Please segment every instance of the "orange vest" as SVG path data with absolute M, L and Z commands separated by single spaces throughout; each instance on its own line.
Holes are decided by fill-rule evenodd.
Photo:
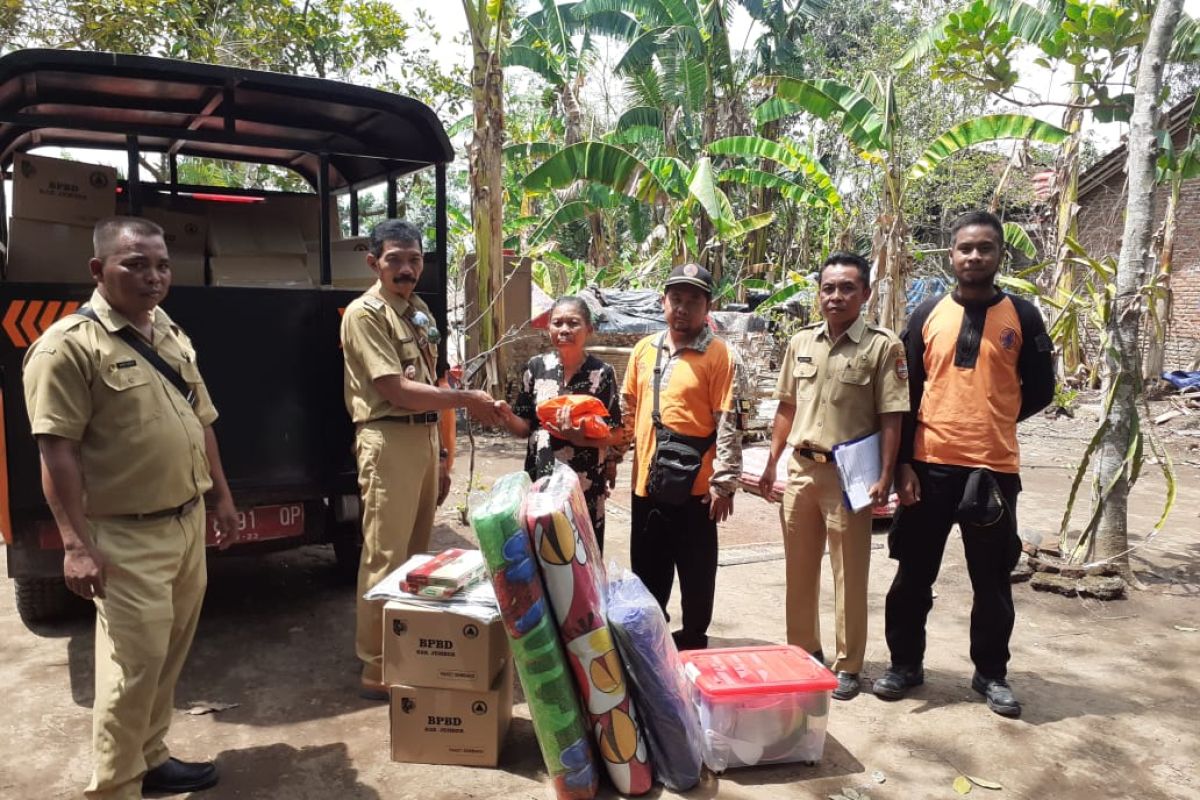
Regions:
M 948 294 L 929 313 L 921 332 L 925 343 L 924 360 L 926 379 L 923 397 L 918 411 L 914 443 L 914 458 L 924 462 L 972 467 L 986 467 L 999 472 L 1014 473 L 1019 472 L 1019 451 L 1016 428 L 1023 398 L 1017 363 L 1023 341 L 1019 316 L 1012 299 L 1007 297 L 987 308 L 975 364 L 968 366 L 955 363 L 959 335 L 968 335 L 963 324 L 965 309 Z

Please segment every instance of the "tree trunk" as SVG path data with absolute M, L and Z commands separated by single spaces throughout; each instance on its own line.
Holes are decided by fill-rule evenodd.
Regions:
M 1073 106 L 1064 113 L 1063 127 L 1069 134 L 1061 149 L 1056 178 L 1056 185 L 1059 195 L 1055 243 L 1056 251 L 1056 263 L 1053 279 L 1052 296 L 1060 303 L 1065 303 L 1074 290 L 1074 267 L 1066 240 L 1077 237 L 1079 159 L 1082 134 L 1083 108 Z M 1081 363 L 1081 348 L 1078 328 L 1063 341 L 1058 342 L 1057 371 L 1061 380 L 1074 375 Z M 1075 80 L 1071 85 L 1071 104 L 1081 103 L 1083 79 L 1079 68 L 1076 68 Z
M 751 233 L 748 260 L 748 264 L 755 265 L 770 261 L 768 250 L 770 240 L 769 235 L 774 226 L 766 226 Z M 759 187 L 751 190 L 751 214 L 764 213 L 773 209 L 776 202 L 776 192 L 768 187 Z M 763 138 L 774 141 L 779 134 L 780 121 L 772 121 L 764 125 L 759 135 Z M 772 160 L 765 160 L 760 169 L 773 174 L 778 171 L 776 162 Z M 782 249 L 777 258 L 780 263 L 784 260 Z M 782 241 L 781 246 L 785 248 L 790 239 Z
M 901 202 L 904 175 L 889 163 L 882 198 L 882 205 L 873 238 L 872 249 L 875 254 L 870 312 L 877 324 L 898 332 L 903 326 L 906 315 L 906 300 L 908 255 L 906 243 L 908 233 Z
M 1109 344 L 1106 353 L 1105 397 L 1116 384 L 1107 429 L 1101 441 L 1095 477 L 1101 489 L 1113 485 L 1107 497 L 1099 498 L 1103 504 L 1096 536 L 1096 553 L 1100 559 L 1110 559 L 1125 578 L 1133 582 L 1128 557 L 1127 511 L 1129 487 L 1129 468 L 1124 459 L 1137 432 L 1137 400 L 1142 389 L 1138 339 L 1142 308 L 1141 292 L 1150 244 L 1157 149 L 1155 134 L 1156 113 L 1166 55 L 1181 12 L 1182 0 L 1158 0 L 1138 69 L 1128 143 L 1127 175 L 1129 188 L 1121 250 L 1117 270 L 1115 307 L 1108 326 Z
M 481 313 L 479 338 L 481 353 L 495 348 L 505 332 L 504 308 L 500 299 L 504 280 L 502 223 L 503 211 L 502 155 L 504 119 L 503 110 L 503 79 L 500 50 L 503 42 L 503 7 L 495 21 L 490 18 L 486 1 L 464 0 L 473 45 L 472 90 L 475 131 L 469 150 L 472 219 L 477 259 L 478 307 Z M 502 392 L 505 372 L 503 353 L 498 348 L 494 354 L 496 382 L 486 388 L 494 393 Z
M 705 211 L 700 210 L 699 215 L 697 233 L 697 252 L 695 258 L 711 271 L 714 283 L 719 286 L 721 279 L 719 259 L 714 258 L 709 244 L 715 233 L 715 227 Z M 716 139 L 718 108 L 718 101 L 715 94 L 715 86 L 711 65 L 707 65 L 707 87 L 702 120 L 701 149 L 705 148 Z

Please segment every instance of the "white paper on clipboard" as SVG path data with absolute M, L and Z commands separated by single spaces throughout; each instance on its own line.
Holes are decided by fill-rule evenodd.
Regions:
M 873 505 L 868 489 L 880 480 L 882 469 L 880 450 L 881 435 L 879 431 L 867 436 L 835 445 L 832 452 L 847 505 L 856 512 Z

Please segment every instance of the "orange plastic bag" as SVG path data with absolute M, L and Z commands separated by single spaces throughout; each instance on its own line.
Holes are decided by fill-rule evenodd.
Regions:
M 553 435 L 560 435 L 565 428 L 581 429 L 586 438 L 603 439 L 608 437 L 611 430 L 605 421 L 608 411 L 602 402 L 594 396 L 579 394 L 569 394 L 554 397 L 538 404 L 536 409 L 538 418 L 543 427 Z

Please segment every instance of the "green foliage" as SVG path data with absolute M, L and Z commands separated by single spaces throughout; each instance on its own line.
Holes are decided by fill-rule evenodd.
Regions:
M 420 15 L 402 16 L 395 6 L 383 0 L 310 0 L 300 5 L 292 0 L 239 0 L 233 3 L 214 0 L 71 0 L 52 8 L 44 4 L 27 3 L 1 17 L 10 47 L 45 45 L 128 52 L 349 80 L 371 78 L 381 82 L 394 67 L 390 62 L 392 55 L 402 52 L 414 25 L 427 24 Z
M 837 211 L 842 208 L 841 197 L 834 185 L 833 180 L 823 165 L 810 153 L 793 143 L 769 140 L 761 137 L 740 136 L 724 138 L 709 144 L 707 151 L 711 154 L 765 159 L 776 163 L 810 181 L 819 194 L 819 198 L 806 193 L 791 198 L 811 199 L 812 203 L 822 203 Z
M 595 181 L 621 193 L 630 191 L 636 179 L 642 177 L 645 182 L 638 193 L 643 199 L 652 200 L 665 188 L 637 157 L 618 147 L 601 142 L 584 142 L 567 146 L 550 157 L 524 179 L 525 190 L 536 193 L 566 187 L 578 180 Z
M 1010 101 L 1020 78 L 1014 62 L 1017 51 L 1028 45 L 1035 49 L 1034 63 L 1046 69 L 1064 69 L 1079 89 L 1078 103 L 1092 112 L 1098 122 L 1128 121 L 1132 108 L 1133 93 L 1128 91 L 1127 72 L 1146 36 L 1153 4 L 1142 2 L 1111 3 L 1103 0 L 975 0 L 951 12 L 913 43 L 897 65 L 903 68 L 929 57 L 929 73 L 939 81 L 968 81 Z M 1176 32 L 1171 53 L 1174 60 L 1182 62 L 1194 61 L 1200 53 L 1200 30 L 1195 21 L 1185 16 Z
M 825 79 L 806 80 L 783 77 L 774 80 L 775 97 L 824 120 L 836 120 L 840 122 L 841 131 L 858 151 L 866 157 L 878 157 L 886 147 L 886 122 L 878 107 L 860 92 L 836 81 Z
M 1052 403 L 1053 407 L 1069 413 L 1073 412 L 1077 405 L 1077 399 L 1079 394 L 1078 390 L 1070 388 L 1060 383 L 1056 385 Z
M 1004 234 L 1005 244 L 1010 248 L 1022 254 L 1028 259 L 1032 260 L 1037 257 L 1036 247 L 1023 227 L 1016 223 L 1006 222 L 1004 226 Z
M 764 285 L 763 288 L 773 288 L 772 294 L 758 306 L 758 310 L 762 312 L 770 311 L 786 303 L 794 298 L 807 296 L 811 298 L 816 296 L 816 286 L 814 282 L 805 276 L 792 272 L 787 275 L 781 282 L 773 286 Z M 746 288 L 753 288 L 752 284 Z M 743 283 L 749 284 L 751 282 L 747 281 Z
M 955 152 L 978 144 L 1008 139 L 1034 140 L 1048 144 L 1059 144 L 1068 137 L 1067 131 L 1032 117 L 1016 114 L 995 114 L 972 119 L 955 126 L 933 141 L 909 171 L 909 178 L 914 180 L 922 178 Z

